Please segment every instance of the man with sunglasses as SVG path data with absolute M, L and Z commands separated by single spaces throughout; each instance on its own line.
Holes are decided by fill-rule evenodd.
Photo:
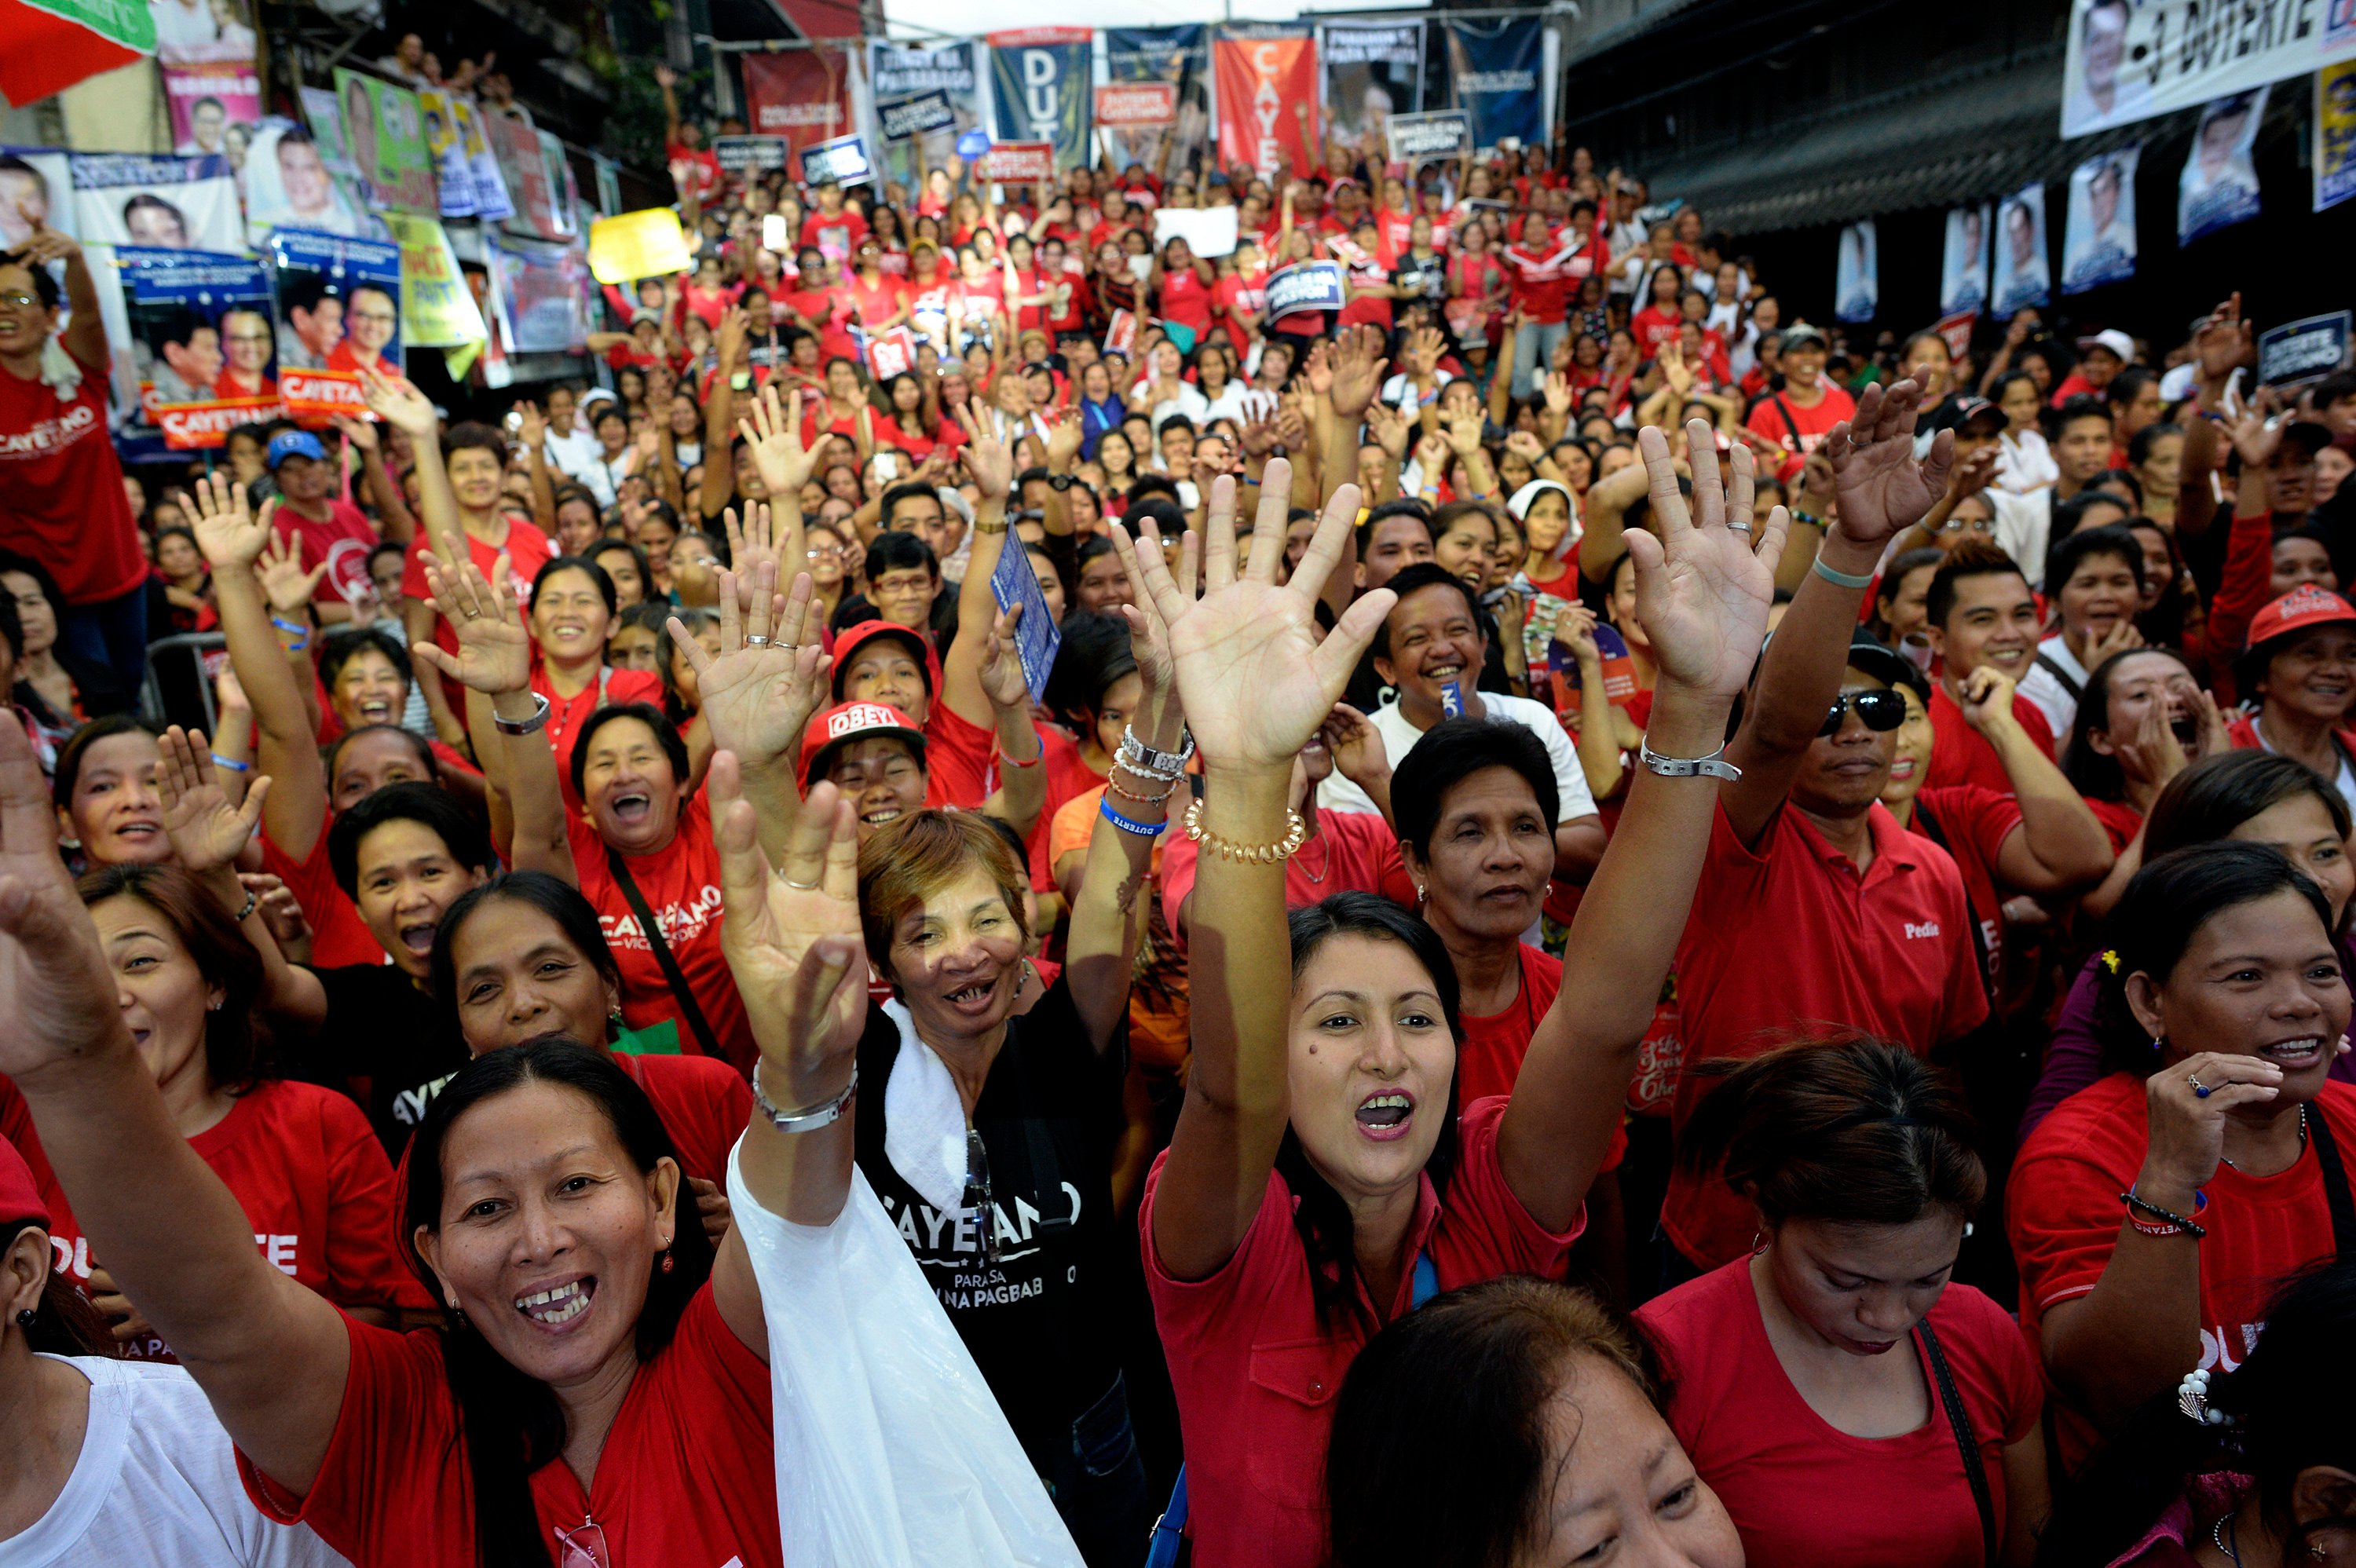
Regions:
M 1762 656 L 1741 722 L 1718 759 L 1643 759 L 1655 772 L 1714 771 L 1723 781 L 1709 850 L 1676 964 L 1687 1062 L 1671 1111 L 1679 1131 L 1715 1080 L 1692 1069 L 1705 1059 L 1752 1056 L 1783 1040 L 1837 1029 L 1860 1029 L 1926 1052 L 1979 1026 L 1987 1011 L 1962 877 L 1945 849 L 1904 829 L 1879 802 L 1907 709 L 1897 688 L 1909 669 L 1898 654 L 1857 629 L 1859 604 L 1888 540 L 1922 517 L 1944 492 L 1953 460 L 1954 436 L 1943 431 L 1918 461 L 1912 444 L 1920 389 L 1907 380 L 1890 390 L 1868 388 L 1853 421 L 1840 421 L 1820 444 L 1834 464 L 1840 505 L 1814 563 Z M 1665 1285 L 1732 1261 L 1750 1250 L 1758 1219 L 1719 1177 L 1674 1171 L 1663 1208 Z M 1738 446 L 1730 518 L 1751 517 L 1748 452 Z

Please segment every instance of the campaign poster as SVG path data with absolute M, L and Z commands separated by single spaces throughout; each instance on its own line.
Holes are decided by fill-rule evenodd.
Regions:
M 462 379 L 487 336 L 478 304 L 440 220 L 428 217 L 395 214 L 387 219 L 400 250 L 401 308 L 405 340 L 412 346 L 444 348 L 450 375 Z
M 252 59 L 159 66 L 175 154 L 187 156 L 220 155 L 230 158 L 233 168 L 243 162 L 256 124 L 262 118 L 262 85 Z
M 1411 172 L 1417 165 L 1434 160 L 1451 161 L 1474 151 L 1470 113 L 1461 109 L 1392 115 L 1387 124 L 1387 145 L 1384 150 L 1390 163 L 1405 165 Z
M 453 96 L 443 90 L 430 88 L 419 91 L 418 99 L 426 146 L 435 167 L 441 215 L 447 217 L 474 217 L 478 212 L 470 164 L 457 123 Z
M 1878 233 L 1875 220 L 1868 219 L 1842 228 L 1837 241 L 1836 288 L 1836 316 L 1847 323 L 1870 323 L 1879 310 Z
M 70 155 L 62 149 L 0 146 L 0 249 L 18 249 L 30 236 L 34 221 L 70 236 L 79 233 L 70 172 Z
M 2347 368 L 2350 357 L 2352 312 L 2346 309 L 2281 324 L 2262 332 L 2257 342 L 2259 379 L 2262 384 L 2279 388 L 2298 386 Z
M 1372 165 L 1387 159 L 1387 124 L 1393 114 L 1415 113 L 1421 110 L 1425 30 L 1420 19 L 1398 25 L 1327 24 L 1317 30 L 1322 102 L 1331 117 L 1333 133 L 1342 147 Z
M 1225 31 L 1212 44 L 1219 128 L 1218 157 L 1221 165 L 1248 166 L 1263 178 L 1275 178 L 1280 172 L 1301 178 L 1322 161 L 1318 153 L 1316 49 L 1313 39 L 1305 33 L 1276 27 L 1237 27 Z
M 1202 145 L 1209 135 L 1209 28 L 1198 23 L 1162 27 L 1119 27 L 1104 29 L 1104 61 L 1108 83 L 1163 83 L 1175 88 L 1177 100 L 1173 121 L 1164 127 L 1101 127 L 1104 139 L 1120 167 L 1137 162 L 1158 165 L 1164 141 L 1175 138 L 1174 153 Z M 1183 160 L 1173 155 L 1169 166 L 1180 167 Z
M 747 176 L 785 171 L 789 167 L 788 144 L 780 137 L 758 135 L 725 135 L 714 137 L 711 146 L 723 174 L 740 179 Z
M 352 162 L 343 129 L 341 105 L 330 89 L 305 86 L 298 91 L 304 119 L 328 170 L 336 175 L 356 176 L 359 171 Z
M 373 208 L 431 215 L 439 209 L 417 93 L 339 66 L 334 74 L 348 151 L 364 183 Z
M 944 166 L 953 151 L 956 135 L 982 123 L 980 45 L 970 39 L 936 45 L 906 44 L 872 38 L 867 45 L 868 84 L 872 101 L 875 104 L 888 176 L 913 188 L 923 167 Z M 934 102 L 946 106 L 948 123 L 938 124 Z M 895 134 L 893 108 L 896 107 L 901 130 Z M 927 105 L 921 112 L 908 106 L 920 103 Z
M 2049 304 L 2051 291 L 2047 253 L 2043 183 L 2033 181 L 1999 203 L 1995 251 L 1992 315 L 2008 320 L 2022 309 Z
M 937 91 L 902 99 L 877 101 L 877 115 L 882 134 L 887 144 L 887 160 L 896 157 L 905 164 L 904 144 L 934 133 L 956 131 L 957 115 L 946 93 Z
M 502 184 L 513 208 L 508 226 L 510 231 L 550 240 L 563 238 L 558 208 L 562 197 L 562 187 L 552 187 L 537 130 L 520 121 L 505 115 L 490 114 L 482 118 L 482 126 L 499 169 Z
M 981 180 L 1006 185 L 1021 185 L 1052 181 L 1055 172 L 1055 159 L 1054 144 L 1045 142 L 1025 143 L 996 143 L 980 156 L 973 168 Z
M 814 188 L 826 184 L 851 185 L 873 183 L 874 167 L 867 153 L 863 136 L 853 133 L 803 148 L 800 158 L 801 182 Z
M 1088 28 L 1044 27 L 990 34 L 995 140 L 1049 143 L 1060 168 L 1091 165 L 1093 30 Z
M 155 156 L 123 154 L 74 154 L 69 161 L 80 237 L 85 244 L 203 251 L 235 255 L 246 248 L 232 170 L 226 156 Z
M 2259 187 L 2251 153 L 2266 105 L 2267 89 L 2216 99 L 2204 106 L 2179 181 L 2178 235 L 2179 247 L 2214 231 L 2256 218 L 2260 209 Z
M 2073 0 L 2068 27 L 2061 132 L 2066 137 L 2108 129 L 2250 91 L 2356 57 L 2356 7 L 2347 0 L 2308 0 L 2280 6 L 2218 5 L 2212 0 Z
M 247 229 L 250 240 L 257 249 L 266 244 L 271 233 L 281 227 L 356 237 L 380 237 L 373 213 L 354 176 L 337 173 L 317 133 L 274 117 L 261 123 L 247 159 L 245 184 Z
M 1340 311 L 1345 303 L 1342 268 L 1339 262 L 1320 261 L 1297 263 L 1279 270 L 1269 276 L 1267 293 L 1267 318 L 1272 322 L 1305 311 Z
M 275 273 L 281 398 L 292 418 L 316 425 L 335 414 L 367 418 L 357 372 L 362 365 L 398 372 L 404 363 L 401 248 L 388 242 L 281 228 L 271 236 L 269 253 Z
M 2136 262 L 2135 184 L 2140 152 L 2139 144 L 2132 144 L 2083 161 L 2072 174 L 2064 237 L 2064 261 L 2062 292 L 2067 295 L 2133 277 Z
M 158 433 L 169 452 L 222 447 L 230 428 L 280 417 L 271 286 L 264 267 L 247 257 L 124 246 L 116 251 L 129 326 L 129 356 L 139 388 L 140 423 Z
M 750 130 L 755 133 L 785 137 L 797 155 L 806 148 L 855 130 L 851 96 L 849 58 L 841 48 L 824 46 L 802 49 L 744 55 L 741 59 Z
M 2311 161 L 2313 171 L 2313 211 L 2320 212 L 2356 195 L 2356 60 L 2324 67 L 2316 76 Z
M 486 112 L 464 97 L 452 100 L 453 113 L 467 164 L 478 219 L 487 222 L 499 222 L 513 217 L 515 213 L 498 159 L 485 132 Z
M 1988 301 L 1988 237 L 1992 208 L 1985 203 L 1976 206 L 1947 209 L 1945 222 L 1940 298 L 1940 311 L 1946 315 L 1976 313 L 1987 307 Z
M 1445 20 L 1453 107 L 1471 111 L 1476 148 L 1494 148 L 1508 137 L 1527 147 L 1546 140 L 1543 70 L 1545 30 L 1538 16 L 1494 20 Z
M 584 267 L 575 248 L 503 237 L 485 248 L 496 283 L 492 291 L 502 340 L 517 353 L 567 353 L 584 343 L 589 326 L 583 292 Z
M 148 0 L 147 8 L 155 27 L 156 57 L 160 64 L 172 65 L 243 60 L 250 70 L 256 57 L 256 39 L 249 0 Z

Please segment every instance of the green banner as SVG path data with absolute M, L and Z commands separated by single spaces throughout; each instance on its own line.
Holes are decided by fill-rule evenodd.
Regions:
M 339 66 L 334 73 L 348 152 L 367 187 L 372 204 L 380 208 L 431 216 L 438 215 L 439 204 L 419 101 L 415 92 Z

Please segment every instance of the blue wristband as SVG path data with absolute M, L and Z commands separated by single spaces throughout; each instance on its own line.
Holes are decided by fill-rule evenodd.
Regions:
M 1142 837 L 1151 838 L 1160 837 L 1166 828 L 1166 824 L 1147 825 L 1132 820 L 1115 810 L 1109 799 L 1100 802 L 1099 814 L 1121 831 Z
M 1812 571 L 1817 575 L 1839 587 L 1853 591 L 1863 590 L 1872 585 L 1876 579 L 1876 574 L 1855 575 L 1839 571 L 1827 566 L 1819 555 L 1812 564 Z
M 228 757 L 214 752 L 211 755 L 211 762 L 217 766 L 241 774 L 249 773 L 252 767 L 251 763 Z

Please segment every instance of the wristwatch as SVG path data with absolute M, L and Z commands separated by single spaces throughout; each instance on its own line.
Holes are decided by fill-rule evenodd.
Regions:
M 1648 744 L 1640 742 L 1640 760 L 1648 770 L 1660 776 L 1674 778 L 1704 776 L 1731 783 L 1742 777 L 1740 769 L 1724 760 L 1724 747 L 1706 757 L 1696 759 L 1665 758 L 1651 752 Z
M 1049 474 L 1044 480 L 1050 488 L 1059 493 L 1067 492 L 1075 482 L 1074 478 L 1068 475 Z
M 534 693 L 536 710 L 530 718 L 519 720 L 511 720 L 493 715 L 494 726 L 498 732 L 513 736 L 530 735 L 542 729 L 551 710 L 551 702 L 545 695 Z

